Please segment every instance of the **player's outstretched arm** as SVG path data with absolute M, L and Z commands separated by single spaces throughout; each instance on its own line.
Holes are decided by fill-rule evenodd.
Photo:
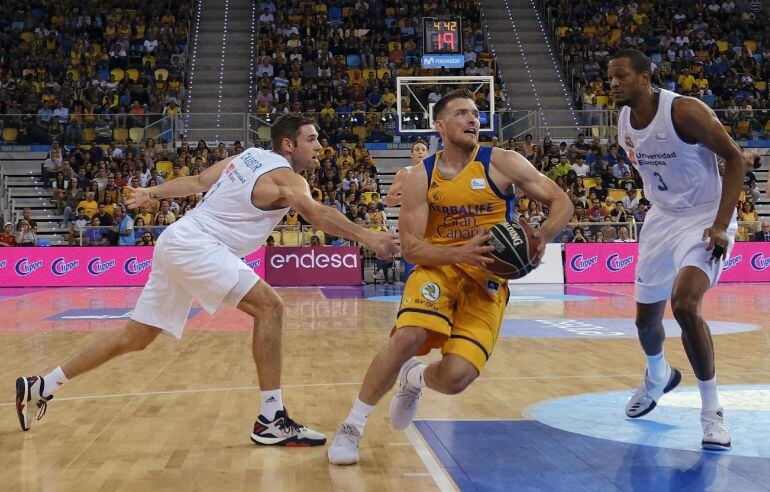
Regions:
M 494 148 L 492 158 L 495 173 L 500 173 L 504 178 L 504 183 L 514 184 L 519 187 L 531 198 L 540 203 L 547 205 L 550 211 L 547 222 L 535 233 L 541 236 L 541 245 L 544 250 L 545 243 L 550 241 L 565 228 L 573 214 L 573 205 L 568 196 L 550 179 L 541 173 L 525 158 L 517 152 Z
M 278 197 L 284 199 L 300 214 L 313 225 L 327 233 L 360 242 L 368 249 L 373 250 L 380 259 L 391 259 L 398 251 L 398 246 L 394 237 L 389 232 L 376 232 L 357 225 L 350 221 L 335 208 L 321 205 L 312 198 L 308 184 L 301 176 L 289 171 L 283 172 L 279 170 L 272 173 L 272 178 L 278 189 Z
M 144 205 L 152 199 L 159 199 L 171 197 L 182 197 L 204 192 L 209 190 L 220 177 L 224 169 L 238 155 L 227 158 L 214 164 L 198 175 L 179 178 L 170 181 L 166 181 L 162 184 L 157 186 L 146 188 L 134 188 L 126 186 L 125 188 L 132 192 L 127 202 L 128 208 L 135 208 Z
M 687 141 L 700 143 L 708 148 L 725 160 L 725 172 L 723 180 L 722 194 L 718 211 L 712 227 L 704 231 L 704 236 L 709 236 L 709 244 L 707 249 L 712 250 L 716 246 L 727 247 L 728 241 L 726 232 L 735 210 L 742 188 L 747 169 L 753 164 L 728 134 L 714 112 L 707 105 L 696 99 L 688 97 L 683 97 L 675 100 L 672 107 L 673 120 L 678 133 Z
M 398 171 L 395 176 L 392 184 L 388 191 L 385 202 L 386 206 L 393 207 L 401 204 L 401 199 L 403 183 L 408 177 L 411 170 L 405 168 Z
M 491 237 L 488 233 L 477 235 L 462 246 L 439 246 L 428 243 L 424 239 L 428 220 L 427 185 L 427 177 L 424 166 L 420 164 L 412 169 L 408 179 L 403 182 L 402 205 L 399 221 L 399 232 L 402 249 L 405 258 L 413 264 L 426 266 L 447 265 L 461 263 L 483 266 L 494 261 L 485 254 L 494 251 L 494 247 L 487 244 Z

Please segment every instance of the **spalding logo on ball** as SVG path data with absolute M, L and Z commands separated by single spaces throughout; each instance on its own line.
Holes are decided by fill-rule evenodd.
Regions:
M 507 279 L 517 279 L 523 277 L 536 268 L 531 260 L 537 254 L 538 240 L 533 236 L 534 230 L 526 223 L 520 223 L 516 221 L 499 222 L 488 231 L 492 236 L 490 243 L 496 249 L 488 254 L 495 260 L 486 268 L 500 277 Z

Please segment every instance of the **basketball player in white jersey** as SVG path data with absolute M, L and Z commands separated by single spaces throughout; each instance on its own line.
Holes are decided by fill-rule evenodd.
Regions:
M 654 409 L 660 397 L 677 386 L 682 378 L 680 372 L 670 367 L 663 355 L 664 331 L 662 321 L 667 301 L 671 300 L 673 314 L 682 330 L 682 342 L 697 379 L 702 401 L 701 421 L 703 430 L 702 448 L 724 450 L 732 446 L 717 393 L 713 344 L 709 328 L 701 314 L 702 299 L 707 290 L 718 282 L 723 263 L 732 247 L 737 229 L 736 208 L 748 164 L 740 149 L 725 131 L 713 111 L 699 100 L 652 87 L 650 80 L 652 72 L 650 59 L 637 50 L 621 50 L 612 57 L 608 69 L 611 89 L 618 104 L 623 105 L 618 122 L 619 142 L 643 178 L 645 195 L 653 204 L 641 230 L 635 288 L 637 308 L 636 322 L 639 338 L 648 360 L 643 385 L 634 393 L 626 408 L 627 417 L 641 417 Z M 718 173 L 717 154 L 726 161 L 726 169 L 723 183 Z
M 404 181 L 406 180 L 411 169 L 419 164 L 428 155 L 428 149 L 426 144 L 421 141 L 417 141 L 413 146 L 410 153 L 412 164 L 403 168 L 396 173 L 394 180 L 387 193 L 385 204 L 390 207 L 400 206 L 401 202 L 402 189 Z
M 128 205 L 135 209 L 151 200 L 207 192 L 202 202 L 194 209 L 172 225 L 160 236 L 154 250 L 151 275 L 125 327 L 115 332 L 100 335 L 68 361 L 45 376 L 21 377 L 17 379 L 17 411 L 22 430 L 29 430 L 35 410 L 42 416 L 54 392 L 68 380 L 93 369 L 119 355 L 147 348 L 161 332 L 180 339 L 193 300 L 197 301 L 213 315 L 224 305 L 232 305 L 254 317 L 253 350 L 261 390 L 261 410 L 250 439 L 256 444 L 286 446 L 320 446 L 327 440 L 323 435 L 293 421 L 283 406 L 280 387 L 283 303 L 276 291 L 258 277 L 240 258 L 260 247 L 291 206 L 313 224 L 326 232 L 359 241 L 382 258 L 389 258 L 398 248 L 391 234 L 373 232 L 353 224 L 334 208 L 321 206 L 311 196 L 307 182 L 298 173 L 315 168 L 321 147 L 313 120 L 296 115 L 286 115 L 278 119 L 272 129 L 273 152 L 252 147 L 239 155 L 222 160 L 196 176 L 184 177 L 149 188 L 132 189 Z

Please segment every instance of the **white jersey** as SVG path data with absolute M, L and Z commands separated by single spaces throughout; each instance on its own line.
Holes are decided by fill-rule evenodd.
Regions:
M 634 166 L 639 172 L 643 180 L 645 197 L 657 207 L 668 210 L 682 211 L 703 205 L 714 203 L 714 213 L 721 196 L 722 182 L 719 174 L 716 154 L 701 144 L 690 144 L 681 140 L 675 129 L 672 118 L 672 105 L 674 100 L 681 95 L 660 88 L 659 104 L 656 115 L 646 128 L 639 130 L 632 128 L 630 121 L 631 109 L 627 106 L 621 109 L 618 125 L 618 140 Z
M 227 165 L 219 179 L 211 188 L 201 202 L 180 220 L 194 221 L 201 228 L 210 234 L 234 254 L 242 257 L 258 249 L 290 209 L 262 210 L 252 204 L 252 191 L 258 179 L 265 174 L 280 168 L 292 169 L 287 160 L 280 155 L 270 151 L 252 147 L 240 154 Z

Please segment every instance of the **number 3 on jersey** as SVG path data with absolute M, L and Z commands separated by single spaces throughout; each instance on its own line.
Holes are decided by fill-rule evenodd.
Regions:
M 662 177 L 659 172 L 654 172 L 653 174 L 658 180 L 660 184 L 657 187 L 659 191 L 667 191 L 668 187 L 664 181 Z

